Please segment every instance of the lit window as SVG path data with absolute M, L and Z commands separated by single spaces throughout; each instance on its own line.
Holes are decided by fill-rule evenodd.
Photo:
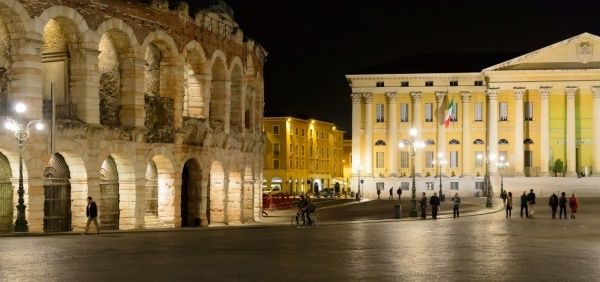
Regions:
M 376 122 L 380 123 L 384 122 L 384 105 L 382 104 L 376 104 Z
M 433 104 L 431 103 L 426 103 L 425 106 L 425 121 L 428 122 L 432 122 L 433 120 Z
M 474 111 L 475 117 L 475 121 L 483 121 L 483 104 L 480 102 L 478 102 L 474 104 L 475 109 L 475 113 Z
M 525 102 L 524 107 L 524 117 L 525 121 L 533 121 L 533 102 Z
M 508 121 L 508 103 L 504 102 L 500 102 L 502 103 L 499 103 L 499 121 Z
M 376 168 L 384 168 L 384 153 L 382 152 L 376 152 Z
M 408 122 L 409 120 L 409 106 L 407 103 L 404 103 L 400 104 L 400 121 L 403 122 Z
M 278 135 L 279 133 L 279 127 L 278 125 L 274 125 L 273 128 L 273 133 L 274 135 Z
M 483 167 L 483 151 L 476 151 L 475 154 L 475 167 Z
M 458 151 L 451 151 L 450 154 L 450 167 L 455 168 L 459 167 L 458 166 Z

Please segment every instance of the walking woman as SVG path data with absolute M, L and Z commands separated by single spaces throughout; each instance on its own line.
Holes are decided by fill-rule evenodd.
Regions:
M 512 192 L 508 192 L 507 196 L 506 197 L 506 203 L 505 207 L 506 211 L 506 218 L 511 218 L 511 216 L 513 205 L 513 201 Z
M 579 203 L 577 197 L 576 199 L 575 193 L 573 193 L 569 200 L 569 203 L 571 211 L 571 218 L 574 219 L 576 218 L 576 214 L 579 207 Z

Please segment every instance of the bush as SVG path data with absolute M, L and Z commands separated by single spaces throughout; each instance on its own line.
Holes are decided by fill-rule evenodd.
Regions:
M 564 171 L 564 164 L 562 160 L 560 159 L 556 159 L 554 163 L 553 172 L 554 170 L 555 176 L 557 176 L 562 175 Z

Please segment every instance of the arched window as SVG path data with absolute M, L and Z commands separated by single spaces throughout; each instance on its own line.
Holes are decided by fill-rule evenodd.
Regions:
M 480 139 L 475 139 L 473 142 L 473 144 L 478 145 L 483 145 L 484 143 L 484 141 Z
M 533 140 L 529 138 L 525 139 L 523 143 L 526 144 L 530 145 L 528 144 L 534 144 Z
M 455 139 L 454 139 L 453 139 L 449 141 L 449 145 L 457 145 L 461 143 L 457 140 Z
M 425 142 L 426 145 L 435 145 L 435 142 L 432 140 L 431 139 L 427 139 Z
M 384 146 L 387 144 L 382 140 L 378 140 L 377 142 L 376 140 L 375 146 Z
M 500 139 L 498 142 L 498 144 L 503 145 L 509 144 L 508 140 L 504 139 Z

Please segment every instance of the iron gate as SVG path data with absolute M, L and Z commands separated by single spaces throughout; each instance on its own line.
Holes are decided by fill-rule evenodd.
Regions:
M 119 185 L 117 168 L 113 158 L 109 157 L 103 164 L 101 169 L 100 188 L 101 196 L 99 210 L 99 216 L 101 229 L 106 230 L 119 230 L 119 224 L 120 211 L 119 206 Z
M 13 220 L 13 212 L 14 208 L 13 201 L 13 188 L 12 184 L 10 180 L 11 172 L 8 160 L 4 155 L 0 154 L 0 233 L 12 232 Z
M 44 232 L 71 231 L 71 196 L 70 173 L 66 163 L 61 155 L 55 154 L 49 163 L 49 165 L 45 170 L 44 174 L 45 180 L 44 185 L 44 194 L 45 198 L 44 205 Z

